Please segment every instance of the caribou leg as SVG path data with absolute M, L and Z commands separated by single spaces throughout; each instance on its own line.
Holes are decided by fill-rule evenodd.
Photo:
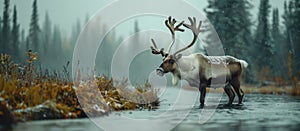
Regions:
M 238 105 L 242 105 L 242 104 L 244 93 L 240 87 L 240 80 L 237 78 L 234 79 L 230 82 L 233 87 L 235 91 L 238 96 L 239 100 L 238 101 Z
M 200 92 L 200 108 L 203 108 L 204 106 L 205 99 L 206 93 L 206 86 L 200 86 L 199 90 Z
M 227 104 L 228 105 L 232 105 L 233 102 L 235 97 L 235 94 L 231 87 L 231 86 L 229 83 L 225 85 L 227 86 L 224 87 L 225 94 L 226 93 L 229 98 L 229 100 Z

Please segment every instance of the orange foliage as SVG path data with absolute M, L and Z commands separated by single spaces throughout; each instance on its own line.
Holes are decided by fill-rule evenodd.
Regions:
M 283 78 L 278 76 L 274 78 L 274 81 L 276 85 L 283 86 L 283 87 L 287 85 L 286 80 Z
M 125 85 L 126 81 L 118 87 L 113 87 L 113 80 L 106 77 L 95 78 L 93 82 L 81 83 L 79 87 L 75 88 L 72 82 L 56 77 L 43 76 L 39 76 L 34 66 L 34 64 L 37 59 L 37 53 L 27 52 L 28 59 L 26 65 L 23 67 L 13 63 L 8 55 L 1 55 L 0 82 L 0 98 L 3 108 L 11 111 L 12 115 L 18 119 L 22 119 L 26 116 L 22 112 L 26 111 L 26 109 L 37 107 L 40 105 L 45 105 L 50 108 L 50 107 L 58 113 L 59 118 L 76 118 L 85 116 L 85 113 L 95 113 L 98 115 L 102 115 L 110 112 L 110 110 L 130 110 L 138 108 L 148 109 L 152 109 L 157 107 L 159 103 L 156 90 L 154 92 L 149 83 L 130 91 Z M 143 101 L 147 103 L 135 103 L 124 98 L 119 94 L 126 93 L 126 95 L 131 98 L 136 98 L 142 95 L 144 97 Z M 3 114 L 2 107 L 0 110 L 0 117 L 8 114 Z M 34 119 L 34 117 L 30 116 L 28 119 Z M 91 84 L 94 89 L 90 88 Z M 78 97 L 80 97 L 80 104 L 78 98 Z M 99 93 L 95 92 L 97 89 Z M 150 100 L 156 100 L 154 101 L 148 101 Z
M 288 55 L 287 65 L 288 67 L 288 77 L 291 78 L 292 78 L 293 73 L 292 64 L 292 55 L 290 52 Z
M 258 80 L 259 78 L 260 82 L 269 81 L 271 77 L 270 75 L 270 71 L 269 67 L 264 67 L 260 70 L 262 71 L 257 72 Z

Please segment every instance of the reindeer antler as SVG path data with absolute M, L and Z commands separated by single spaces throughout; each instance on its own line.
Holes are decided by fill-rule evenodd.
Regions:
M 190 25 L 184 24 L 182 25 L 189 29 L 193 32 L 194 37 L 192 41 L 189 45 L 184 48 L 181 49 L 174 53 L 174 56 L 177 56 L 175 55 L 193 46 L 197 40 L 199 33 L 205 31 L 200 29 L 202 24 L 202 21 L 200 21 L 198 27 L 197 27 L 196 23 L 196 19 L 194 16 L 193 19 L 190 17 L 188 17 L 189 20 L 191 24 Z
M 152 53 L 155 54 L 160 54 L 164 57 L 169 55 L 168 54 L 169 51 L 170 53 L 170 51 L 172 47 L 175 42 L 175 32 L 178 31 L 183 32 L 184 30 L 185 29 L 181 29 L 180 26 L 182 26 L 184 23 L 184 21 L 183 21 L 177 25 L 175 27 L 175 23 L 177 22 L 173 17 L 173 20 L 171 16 L 166 20 L 165 21 L 165 25 L 167 26 L 170 31 L 172 35 L 172 41 L 168 48 L 168 53 L 167 51 L 166 53 L 164 50 L 164 48 L 160 49 L 158 49 L 154 40 L 155 39 L 151 39 L 151 40 L 153 44 L 153 46 L 151 46 Z
M 150 46 L 151 49 L 153 54 L 160 54 L 164 57 L 168 56 L 168 53 L 164 51 L 164 48 L 158 49 L 154 40 L 155 39 L 151 39 L 153 46 Z
M 155 54 L 160 54 L 164 57 L 168 56 L 170 51 L 175 42 L 175 32 L 178 31 L 182 32 L 185 30 L 180 28 L 182 25 L 187 28 L 191 30 L 192 31 L 194 36 L 192 42 L 187 46 L 181 49 L 174 53 L 174 57 L 175 56 L 179 53 L 193 46 L 197 40 L 199 33 L 205 31 L 200 29 L 202 24 L 202 21 L 199 22 L 198 26 L 196 25 L 196 21 L 197 22 L 195 17 L 191 18 L 192 17 L 188 17 L 189 21 L 190 21 L 190 25 L 184 23 L 184 21 L 175 26 L 176 20 L 170 16 L 165 22 L 165 24 L 168 28 L 170 31 L 172 35 L 172 41 L 168 49 L 168 52 L 165 52 L 164 49 L 165 48 L 159 49 L 158 49 L 154 40 L 155 39 L 151 39 L 153 46 L 151 46 L 152 53 Z
M 184 21 L 183 21 L 176 26 L 175 25 L 176 21 L 177 22 L 174 18 L 172 19 L 171 15 L 168 19 L 168 20 L 165 21 L 165 24 L 169 29 L 172 35 L 172 41 L 168 49 L 168 51 L 169 53 L 171 49 L 175 42 L 175 31 L 185 32 L 184 31 L 184 29 L 181 29 L 180 26 L 182 26 L 184 23 Z

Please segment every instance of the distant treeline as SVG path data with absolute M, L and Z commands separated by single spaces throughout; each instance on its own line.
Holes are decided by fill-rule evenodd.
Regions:
M 23 62 L 26 58 L 25 52 L 31 50 L 38 53 L 38 65 L 44 68 L 44 70 L 50 68 L 50 70 L 59 70 L 70 61 L 72 60 L 73 50 L 79 35 L 83 27 L 87 20 L 82 24 L 79 19 L 73 24 L 71 34 L 65 34 L 61 32 L 59 25 L 52 23 L 49 16 L 49 12 L 46 12 L 45 17 L 41 25 L 39 25 L 40 18 L 39 15 L 37 3 L 37 0 L 34 0 L 32 4 L 32 11 L 31 16 L 28 16 L 30 23 L 28 33 L 23 29 L 21 27 L 18 20 L 18 12 L 16 6 L 13 6 L 13 13 L 11 10 L 10 0 L 4 0 L 3 5 L 3 14 L 0 18 L 0 53 L 5 54 L 11 55 L 13 60 L 16 62 Z M 113 30 L 111 34 L 110 32 L 104 40 L 103 43 L 110 43 L 116 39 Z M 100 26 L 104 31 L 105 25 Z M 70 67 L 68 67 L 68 68 L 70 72 Z
M 0 43 L 1 53 L 5 53 L 13 56 L 13 60 L 19 62 L 24 61 L 25 57 L 24 53 L 31 49 L 34 52 L 38 52 L 39 56 L 39 62 L 49 66 L 53 65 L 57 65 L 62 63 L 66 63 L 70 60 L 76 39 L 81 29 L 80 22 L 77 22 L 76 26 L 73 27 L 73 31 L 71 36 L 67 36 L 61 33 L 59 26 L 52 24 L 47 11 L 42 27 L 39 24 L 39 19 L 40 21 L 38 10 L 37 2 L 38 1 L 34 0 L 32 4 L 32 15 L 27 17 L 30 18 L 30 22 L 29 29 L 28 33 L 24 33 L 27 32 L 19 26 L 21 25 L 18 22 L 18 16 L 16 7 L 14 5 L 12 15 L 10 9 L 10 0 L 4 0 L 4 8 L 2 17 L 0 17 L 1 21 L 0 28 Z
M 272 8 L 268 0 L 260 0 L 259 13 L 255 16 L 251 16 L 250 10 L 254 8 L 248 0 L 208 0 L 209 5 L 203 10 L 216 30 L 222 42 L 226 54 L 234 56 L 241 59 L 245 59 L 250 65 L 250 69 L 247 70 L 244 76 L 246 82 L 252 83 L 268 81 L 274 81 L 279 83 L 288 82 L 298 78 L 300 74 L 300 26 L 300 0 L 288 0 L 284 2 L 284 11 L 282 16 L 279 16 L 279 12 L 277 8 Z M 20 28 L 16 6 L 13 7 L 13 11 L 11 13 L 10 0 L 4 0 L 3 7 L 3 14 L 0 18 L 0 48 L 1 53 L 5 53 L 13 56 L 15 61 L 24 61 L 24 52 L 31 50 L 39 53 L 41 65 L 50 66 L 51 65 L 59 67 L 72 60 L 73 49 L 80 32 L 82 28 L 79 19 L 74 26 L 70 36 L 61 33 L 59 26 L 52 23 L 47 12 L 44 19 L 42 26 L 39 25 L 39 14 L 36 0 L 32 4 L 32 15 L 27 17 L 30 18 L 30 24 L 29 33 L 25 35 L 25 31 Z M 115 45 L 110 44 L 121 41 L 121 39 L 115 37 L 115 33 L 112 31 L 104 41 L 110 49 L 101 51 L 107 56 L 106 60 L 102 60 L 100 68 L 109 74 L 110 64 Z M 137 22 L 136 23 L 135 31 L 138 31 Z M 280 25 L 280 19 L 283 19 L 283 23 Z M 104 31 L 106 25 L 102 25 Z
M 245 77 L 247 82 L 252 82 L 275 81 L 279 82 L 296 79 L 300 74 L 300 0 L 289 0 L 284 2 L 284 11 L 282 16 L 279 16 L 279 12 L 277 8 L 272 8 L 268 0 L 260 0 L 259 11 L 256 17 L 251 16 L 250 11 L 253 7 L 249 1 L 250 0 L 208 0 L 209 5 L 204 10 L 206 13 L 208 18 L 215 28 L 221 40 L 226 54 L 235 56 L 247 60 L 250 65 L 250 69 L 246 73 Z M 281 17 L 283 20 L 283 28 L 280 23 Z

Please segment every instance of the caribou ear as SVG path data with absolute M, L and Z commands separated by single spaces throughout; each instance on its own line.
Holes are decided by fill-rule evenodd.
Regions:
M 178 54 L 177 56 L 176 54 L 176 60 L 180 59 L 182 56 L 182 54 Z

